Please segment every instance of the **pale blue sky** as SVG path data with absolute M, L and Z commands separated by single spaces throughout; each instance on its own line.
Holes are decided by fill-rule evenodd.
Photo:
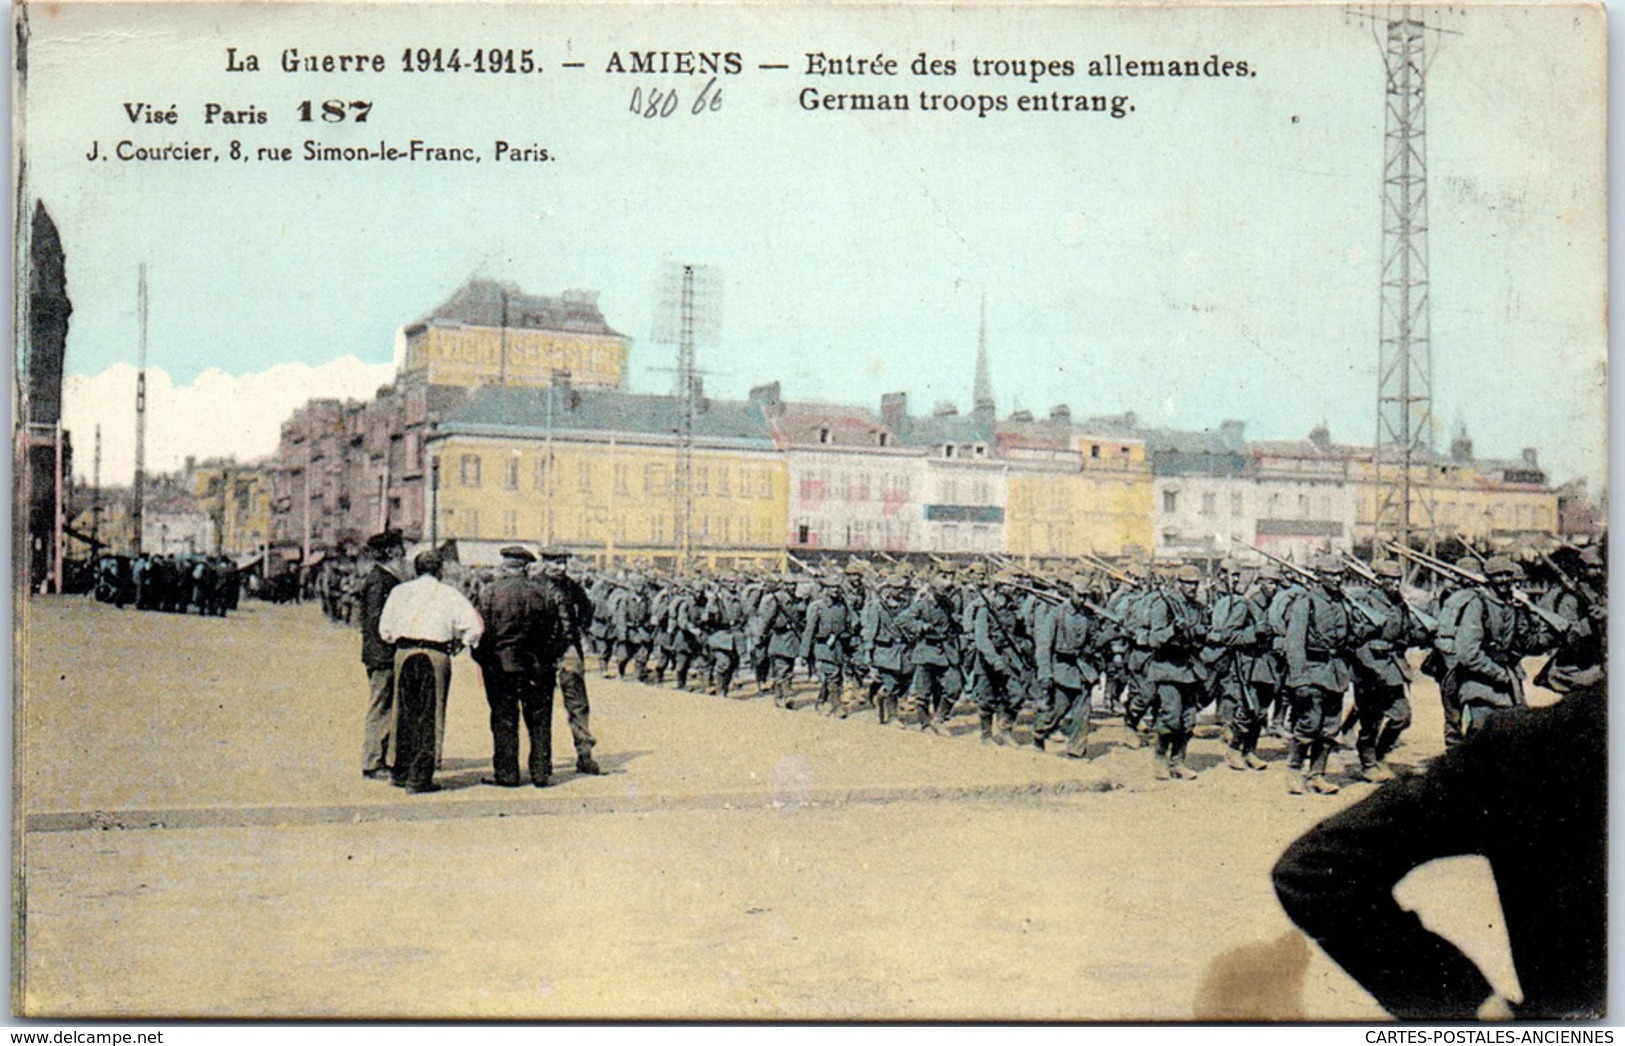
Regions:
M 721 342 L 702 357 L 712 392 L 735 397 L 757 382 L 782 379 L 787 396 L 875 404 L 883 391 L 906 390 L 920 410 L 943 398 L 968 406 L 979 297 L 986 290 L 993 377 L 1001 412 L 1069 402 L 1077 416 L 1134 409 L 1151 423 L 1200 427 L 1239 416 L 1257 437 L 1299 437 L 1325 419 L 1338 439 L 1370 441 L 1374 428 L 1383 70 L 1371 33 L 1332 8 L 1153 11 L 352 8 L 68 6 L 35 15 L 25 129 L 32 185 L 62 227 L 75 308 L 67 369 L 86 376 L 135 357 L 135 268 L 151 265 L 153 363 L 184 384 L 210 366 L 239 374 L 285 361 L 389 360 L 397 327 L 425 313 L 476 271 L 541 292 L 596 288 L 608 321 L 634 337 L 634 388 L 666 389 L 667 350 L 649 340 L 661 267 L 673 259 L 719 265 L 725 288 Z M 1454 30 L 1431 68 L 1429 106 L 1435 392 L 1441 447 L 1457 419 L 1465 421 L 1482 455 L 1511 456 L 1534 444 L 1556 479 L 1605 476 L 1603 99 L 1601 22 L 1588 8 L 1481 9 L 1445 16 Z M 1259 72 L 1246 80 L 1067 80 L 1071 90 L 1131 94 L 1133 115 L 806 114 L 795 105 L 798 89 L 1047 93 L 1053 86 L 969 76 L 969 56 L 1072 58 L 1081 65 L 1106 51 L 1142 57 L 1246 58 Z M 561 157 L 553 165 L 455 166 L 86 163 L 90 140 L 223 142 L 236 135 L 249 145 L 394 141 L 543 143 Z M 602 74 L 613 48 L 739 49 L 747 72 L 724 80 L 722 113 L 647 122 L 625 111 L 633 87 L 692 81 Z M 408 76 L 398 70 L 405 45 L 532 45 L 548 71 L 534 77 Z M 390 71 L 370 76 L 226 75 L 227 45 L 274 65 L 281 48 L 383 51 Z M 921 49 L 959 60 L 960 76 L 939 80 L 802 77 L 805 51 L 911 57 Z M 314 131 L 292 119 L 301 98 L 373 99 L 366 127 Z M 200 124 L 206 100 L 268 110 L 274 123 L 225 134 Z M 122 102 L 182 103 L 178 128 L 131 128 Z M 758 72 L 756 62 L 789 62 L 789 72 Z

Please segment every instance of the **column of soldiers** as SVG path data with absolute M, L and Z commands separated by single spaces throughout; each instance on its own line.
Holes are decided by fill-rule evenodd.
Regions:
M 144 553 L 135 557 L 105 555 L 96 562 L 93 596 L 100 602 L 112 604 L 120 608 L 130 604 L 138 609 L 185 613 L 195 610 L 203 616 L 224 616 L 238 607 L 241 585 L 239 571 L 228 557 Z
M 646 569 L 592 572 L 584 588 L 593 610 L 582 640 L 605 674 L 735 698 L 767 692 L 779 708 L 807 707 L 842 718 L 873 707 L 878 723 L 943 735 L 956 714 L 974 710 L 983 744 L 1015 745 L 1018 715 L 1031 714 L 1030 743 L 1040 749 L 1057 740 L 1066 757 L 1089 758 L 1092 721 L 1121 713 L 1131 747 L 1148 747 L 1157 779 L 1194 780 L 1190 748 L 1203 712 L 1216 719 L 1226 767 L 1242 772 L 1268 769 L 1258 743 L 1269 732 L 1283 740 L 1288 792 L 1335 795 L 1330 758 L 1340 748 L 1352 748 L 1349 779 L 1374 782 L 1393 776 L 1388 761 L 1409 725 L 1413 651 L 1439 685 L 1449 745 L 1468 737 L 1496 710 L 1523 704 L 1522 658 L 1552 654 L 1538 684 L 1559 690 L 1602 670 L 1606 621 L 1605 568 L 1594 547 L 1537 567 L 1549 588 L 1538 604 L 1519 591 L 1523 569 L 1505 555 L 1449 563 L 1404 549 L 1371 564 L 1346 555 L 1325 555 L 1306 567 L 1271 558 L 1256 573 L 1225 561 L 1209 579 L 1195 566 L 1131 573 L 1091 557 L 1067 572 L 1033 572 L 1007 560 L 917 567 L 852 560 L 843 568 L 780 574 L 721 572 L 679 579 Z M 1414 605 L 1401 590 L 1408 566 L 1416 581 L 1436 584 L 1432 595 Z M 816 697 L 797 705 L 798 670 L 816 686 Z

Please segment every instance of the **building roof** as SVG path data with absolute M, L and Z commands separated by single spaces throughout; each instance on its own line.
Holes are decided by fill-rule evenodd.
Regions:
M 861 408 L 819 403 L 782 402 L 771 413 L 769 423 L 780 444 L 790 446 L 825 446 L 835 448 L 856 448 L 877 449 L 883 446 L 896 446 L 896 436 L 875 418 L 874 414 Z
M 540 330 L 620 337 L 625 336 L 608 326 L 597 302 L 597 292 L 567 290 L 556 298 L 522 292 L 515 284 L 483 279 L 471 279 L 435 310 L 407 329 L 408 337 L 420 333 L 429 326 L 462 326 Z
M 578 433 L 626 434 L 676 440 L 682 427 L 682 403 L 675 396 L 636 394 L 610 390 L 487 386 L 473 391 L 465 402 L 447 415 L 437 427 L 441 433 L 542 437 L 550 427 L 555 435 Z M 713 443 L 723 442 L 763 448 L 775 447 L 773 433 L 759 405 L 752 402 L 701 398 L 693 429 L 695 440 Z

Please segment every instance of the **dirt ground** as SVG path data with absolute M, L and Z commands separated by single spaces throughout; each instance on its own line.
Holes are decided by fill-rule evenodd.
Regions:
M 948 739 L 877 726 L 870 711 L 845 721 L 775 709 L 765 697 L 731 701 L 592 677 L 593 723 L 606 776 L 577 776 L 561 711 L 555 726 L 556 787 L 507 791 L 478 785 L 491 757 L 485 705 L 471 661 L 455 661 L 441 793 L 416 797 L 359 777 L 360 720 L 366 693 L 356 633 L 324 622 L 315 608 L 254 605 L 226 620 L 113 610 L 81 599 L 35 599 L 20 609 L 16 867 L 22 876 L 14 1009 L 31 1016 L 1081 1020 L 1382 1019 L 1373 1001 L 1290 926 L 1272 896 L 1268 868 L 1295 835 L 1371 790 L 1354 784 L 1335 797 L 1288 796 L 1282 769 L 1237 774 L 1222 766 L 1218 740 L 1193 743 L 1197 782 L 1158 782 L 1116 718 L 1101 721 L 1087 764 L 1032 750 L 982 747 L 967 716 Z M 1400 898 L 1476 957 L 1502 991 L 1517 993 L 1488 866 L 1467 858 L 1422 868 L 1401 885 Z M 1440 749 L 1437 694 L 1423 681 L 1413 696 L 1418 721 L 1397 761 L 1416 763 Z

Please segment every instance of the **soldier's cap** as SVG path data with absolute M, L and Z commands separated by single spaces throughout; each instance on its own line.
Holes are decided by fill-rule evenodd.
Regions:
M 821 586 L 825 587 L 838 589 L 842 587 L 844 582 L 842 577 L 833 575 L 825 575 L 818 578 L 818 582 Z
M 1072 590 L 1077 593 L 1087 593 L 1093 589 L 1093 580 L 1088 574 L 1074 574 L 1068 581 Z
M 1595 544 L 1584 548 L 1580 554 L 1580 562 L 1589 567 L 1600 567 L 1604 565 L 1601 550 Z
M 1242 565 L 1236 560 L 1227 558 L 1219 563 L 1219 569 L 1227 574 L 1233 574 L 1242 572 Z
M 398 531 L 386 531 L 381 533 L 375 534 L 368 538 L 366 545 L 368 551 L 377 554 L 384 555 L 395 549 L 405 547 L 404 536 Z
M 865 573 L 864 566 L 861 562 L 855 559 L 847 560 L 842 572 L 848 575 L 861 575 Z
M 1271 561 L 1266 561 L 1259 567 L 1258 580 L 1280 581 L 1282 575 L 1282 571 L 1278 564 Z
M 541 558 L 546 561 L 553 562 L 560 562 L 567 561 L 571 556 L 570 550 L 564 546 L 552 545 L 542 549 Z
M 527 564 L 535 562 L 537 557 L 527 549 L 522 546 L 515 545 L 502 548 L 499 554 L 506 563 Z
M 1483 574 L 1490 579 L 1503 578 L 1515 578 L 1519 572 L 1517 565 L 1508 556 L 1490 556 L 1484 563 Z
M 1396 562 L 1389 560 L 1385 560 L 1372 564 L 1372 571 L 1380 578 L 1399 580 L 1403 578 L 1403 568 Z
M 1461 569 L 1477 573 L 1483 573 L 1484 561 L 1475 556 L 1468 555 L 1462 557 L 1458 560 L 1456 565 Z
M 1202 579 L 1202 575 L 1200 569 L 1193 565 L 1187 564 L 1179 567 L 1175 572 L 1174 577 L 1178 582 L 1199 583 Z
M 1344 577 L 1348 572 L 1347 564 L 1339 558 L 1331 555 L 1325 555 L 1318 558 L 1312 566 L 1316 573 L 1332 577 Z

